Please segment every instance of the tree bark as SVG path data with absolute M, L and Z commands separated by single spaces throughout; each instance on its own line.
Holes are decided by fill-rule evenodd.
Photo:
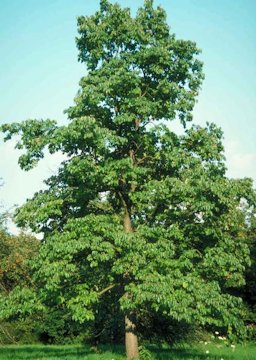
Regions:
M 125 343 L 127 360 L 138 359 L 139 357 L 138 343 L 138 339 L 136 333 L 136 327 L 132 314 L 127 314 L 125 317 Z M 129 211 L 127 205 L 125 205 L 124 222 L 124 231 L 127 233 L 131 233 L 133 232 L 133 228 Z M 126 294 L 127 297 L 130 294 Z
M 123 219 L 124 223 L 124 231 L 127 233 L 132 233 L 133 231 L 132 223 L 131 220 L 129 212 L 127 208 L 125 208 L 124 221 Z
M 138 339 L 136 333 L 136 327 L 130 316 L 125 315 L 125 340 L 126 352 L 127 360 L 138 359 L 139 357 L 138 343 Z

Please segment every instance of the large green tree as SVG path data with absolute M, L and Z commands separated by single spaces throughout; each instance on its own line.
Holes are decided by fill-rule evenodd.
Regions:
M 92 16 L 78 18 L 78 39 L 79 60 L 86 65 L 87 73 L 81 80 L 75 104 L 66 111 L 70 121 L 67 126 L 58 126 L 54 120 L 33 120 L 1 126 L 8 140 L 14 135 L 21 135 L 16 148 L 27 150 L 19 159 L 20 166 L 27 171 L 44 156 L 45 147 L 52 153 L 60 151 L 67 156 L 57 173 L 46 181 L 48 189 L 37 193 L 17 212 L 16 219 L 18 224 L 44 234 L 43 245 L 33 267 L 34 279 L 41 289 L 35 293 L 25 289 L 15 292 L 9 309 L 15 309 L 18 298 L 27 297 L 23 310 L 59 304 L 72 313 L 73 319 L 83 323 L 96 319 L 109 302 L 109 311 L 117 310 L 124 320 L 127 357 L 131 359 L 138 356 L 137 326 L 144 314 L 151 314 L 189 323 L 208 324 L 239 329 L 240 299 L 232 295 L 232 288 L 245 284 L 243 273 L 249 258 L 248 247 L 239 236 L 240 212 L 238 205 L 242 197 L 253 205 L 254 196 L 250 179 L 230 180 L 226 177 L 221 132 L 215 125 L 208 124 L 206 128 L 192 126 L 179 137 L 171 129 L 171 120 L 179 119 L 185 128 L 192 118 L 191 114 L 203 78 L 202 65 L 197 56 L 199 52 L 195 43 L 176 39 L 166 22 L 166 14 L 162 8 L 154 9 L 152 0 L 146 0 L 133 18 L 129 9 L 101 0 L 99 10 Z

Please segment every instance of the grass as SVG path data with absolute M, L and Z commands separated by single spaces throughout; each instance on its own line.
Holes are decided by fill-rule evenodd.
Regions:
M 172 349 L 157 349 L 153 347 L 150 349 L 154 356 L 155 360 L 222 360 L 220 359 L 229 360 L 256 360 L 256 344 L 239 345 L 235 345 L 235 347 L 232 347 L 229 345 L 218 343 L 210 343 L 202 344 L 198 344 L 193 346 L 189 345 L 178 346 Z
M 125 360 L 124 350 L 122 346 L 100 346 L 97 350 L 89 347 L 90 346 L 74 345 L 63 346 L 37 345 L 25 345 L 21 346 L 0 346 L 0 360 L 84 360 Z M 240 345 L 236 345 L 233 349 L 230 345 L 220 344 L 200 344 L 192 346 L 186 345 L 181 346 L 181 345 L 174 348 L 158 348 L 154 346 L 149 347 L 154 359 L 159 360 L 237 360 L 256 360 L 256 344 Z
M 50 345 L 29 345 L 15 346 L 4 346 L 0 347 L 0 360 L 68 360 L 113 360 L 122 360 L 125 358 L 123 348 L 119 346 L 102 346 L 97 350 L 89 346 L 75 345 L 60 346 Z

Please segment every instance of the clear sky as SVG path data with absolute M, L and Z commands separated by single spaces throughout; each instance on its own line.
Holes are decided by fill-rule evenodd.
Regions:
M 217 123 L 224 131 L 228 173 L 229 177 L 251 177 L 256 180 L 256 18 L 256 0 L 155 0 L 155 5 L 162 5 L 167 12 L 168 20 L 173 32 L 180 38 L 196 41 L 202 52 L 200 57 L 204 63 L 205 80 L 194 113 L 194 122 L 203 125 L 207 121 Z M 90 0 L 0 0 L 0 92 L 0 123 L 21 121 L 30 118 L 52 118 L 62 122 L 66 120 L 63 110 L 71 105 L 78 88 L 78 81 L 86 72 L 85 66 L 77 62 L 77 52 L 75 44 L 76 28 L 76 17 L 80 15 L 91 15 L 97 10 L 100 1 Z M 0 148 L 0 176 L 5 183 L 0 189 L 0 199 L 6 210 L 15 204 L 21 204 L 43 186 L 42 180 L 55 172 L 61 157 L 59 155 L 48 157 L 35 169 L 29 172 L 22 172 L 17 165 L 18 151 L 13 149 L 14 142 L 3 143 L 1 137 Z M 138 6 L 143 4 L 143 0 L 118 0 L 121 5 L 131 7 L 134 13 Z

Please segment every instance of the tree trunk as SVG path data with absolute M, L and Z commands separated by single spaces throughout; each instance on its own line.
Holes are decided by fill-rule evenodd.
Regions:
M 133 229 L 130 216 L 128 209 L 125 209 L 124 220 L 124 229 L 126 233 L 132 233 L 133 231 Z
M 139 357 L 138 344 L 138 340 L 137 336 L 135 332 L 136 331 L 136 327 L 132 320 L 130 316 L 125 316 L 125 340 L 126 352 L 127 360 L 138 359 Z
M 125 316 L 125 343 L 127 360 L 138 359 L 139 357 L 138 343 L 138 339 L 136 333 L 136 326 L 134 322 L 133 318 L 131 314 Z M 127 207 L 128 206 L 125 206 L 124 223 L 124 231 L 127 233 L 132 233 L 133 229 L 129 211 Z M 129 293 L 125 295 L 129 296 Z

